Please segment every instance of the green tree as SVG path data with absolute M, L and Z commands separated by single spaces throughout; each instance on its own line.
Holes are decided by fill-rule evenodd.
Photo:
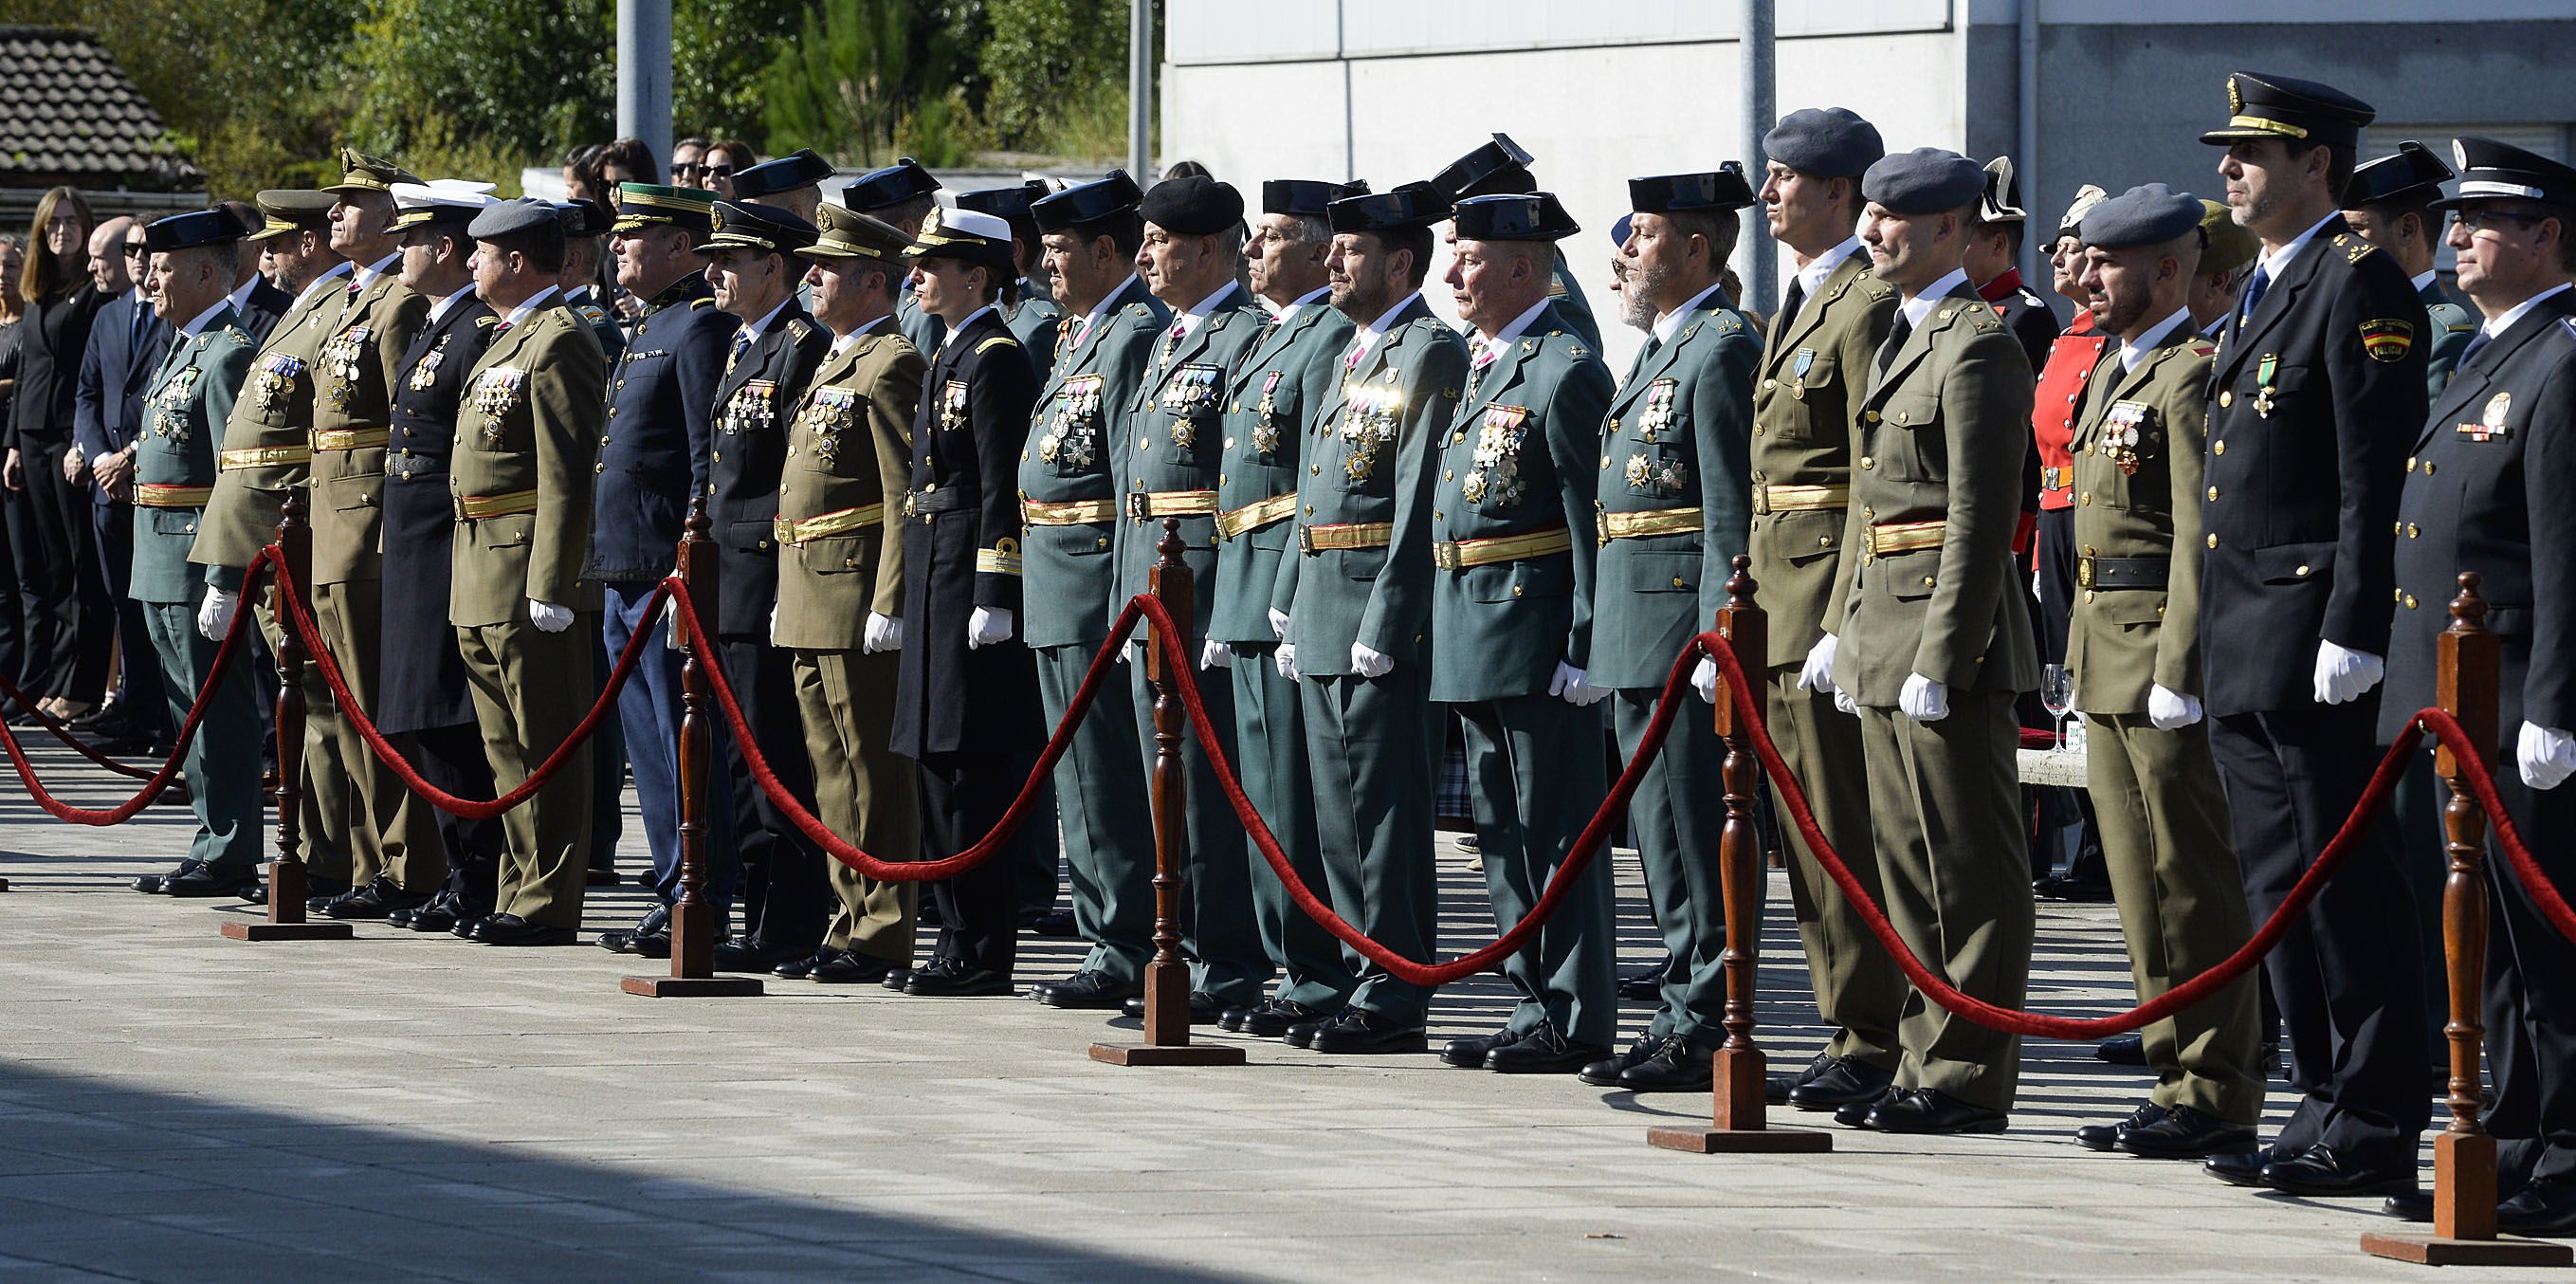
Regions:
M 674 0 L 672 91 L 674 138 L 694 133 L 712 137 L 760 138 L 765 134 L 763 78 L 785 34 L 795 30 L 806 0 Z
M 1129 5 L 1122 0 L 985 0 L 990 36 L 980 47 L 979 61 L 988 89 L 983 105 L 985 122 L 1006 148 L 1098 154 L 1093 121 L 1113 113 L 1123 129 L 1128 49 Z M 1154 17 L 1159 48 L 1162 9 L 1157 5 Z
M 356 94 L 347 129 L 354 144 L 398 152 L 438 122 L 455 137 L 482 140 L 522 153 L 557 154 L 579 142 L 606 140 L 613 124 L 614 0 L 362 0 L 366 12 L 348 48 Z
M 819 0 L 803 17 L 798 38 L 782 41 L 761 82 L 766 101 L 766 147 L 775 154 L 806 146 L 861 166 L 890 163 L 901 144 L 932 143 L 914 154 L 926 164 L 951 164 L 964 158 L 957 119 L 962 96 L 952 94 L 965 34 L 938 8 L 904 0 Z

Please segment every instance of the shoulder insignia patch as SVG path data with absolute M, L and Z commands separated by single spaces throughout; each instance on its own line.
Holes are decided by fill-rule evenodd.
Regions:
M 801 343 L 812 333 L 812 328 L 803 319 L 790 319 L 787 329 L 792 342 Z
M 2377 251 L 2377 246 L 2365 240 L 2347 235 L 2338 235 L 2334 244 L 2345 249 L 2348 263 L 2357 263 Z
M 2194 343 L 2189 346 L 2189 350 L 2193 355 L 2203 357 L 2213 357 L 2218 350 L 2217 345 L 2210 343 Z
M 490 328 L 498 325 L 499 319 L 497 315 L 486 314 L 475 318 L 474 324 L 482 328 Z
M 2446 327 L 2448 333 L 2468 333 L 2473 332 L 2479 327 L 2474 324 L 2461 323 L 2463 324 L 2451 324 Z
M 1016 339 L 1007 335 L 989 337 L 978 344 L 974 351 L 978 354 L 997 347 L 1014 347 L 1018 345 Z
M 2415 328 L 2413 323 L 2396 319 L 2375 319 L 2362 322 L 2358 328 L 2367 355 L 2378 362 L 2391 363 L 2403 361 L 2411 350 Z
M 1144 304 L 1130 304 L 1127 309 L 1130 315 L 1141 319 L 1152 320 L 1151 310 Z

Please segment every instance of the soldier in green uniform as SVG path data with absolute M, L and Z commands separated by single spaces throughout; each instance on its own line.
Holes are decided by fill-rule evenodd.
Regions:
M 1833 707 L 1830 674 L 1842 607 L 1836 576 L 1850 489 L 1857 402 L 1896 309 L 1896 290 L 1877 277 L 1853 230 L 1863 204 L 1859 177 L 1884 154 L 1878 130 L 1846 108 L 1809 109 L 1784 116 L 1765 137 L 1766 175 L 1760 190 L 1771 234 L 1792 252 L 1797 267 L 1780 311 L 1768 326 L 1754 397 L 1748 554 L 1769 623 L 1767 727 L 1813 807 L 1819 828 L 1877 902 L 1883 904 L 1870 851 L 1874 834 L 1858 724 Z M 1897 1024 L 1906 993 L 1903 977 L 1791 826 L 1790 894 L 1818 1007 L 1833 1036 L 1808 1067 L 1772 1077 L 1769 1097 L 1805 1110 L 1831 1110 L 1877 1098 L 1891 1081 L 1897 1060 Z
M 204 590 L 203 574 L 187 559 L 216 476 L 215 449 L 252 362 L 254 343 L 238 325 L 228 298 L 240 252 L 241 226 L 219 208 L 158 219 L 141 232 L 151 262 L 143 288 L 162 320 L 173 328 L 171 350 L 145 391 L 143 423 L 132 449 L 135 536 L 129 593 L 143 608 L 173 726 L 180 725 L 210 674 L 218 643 L 200 633 L 193 619 Z M 157 885 L 163 894 L 186 897 L 234 895 L 254 882 L 260 853 L 259 728 L 250 651 L 238 648 L 220 686 L 206 696 L 207 708 L 183 762 L 196 826 L 186 859 Z
M 2432 205 L 2443 198 L 2442 184 L 2453 176 L 2451 168 L 2418 141 L 2401 141 L 2398 153 L 2356 166 L 2341 195 L 2342 214 L 2354 233 L 2392 256 L 2407 273 L 2426 310 L 2428 397 L 2438 399 L 2478 326 L 2475 316 L 2441 285 L 2435 267 L 2435 247 L 2441 236 L 2441 213 Z
M 1611 692 L 1588 681 L 1596 523 L 1594 462 L 1613 379 L 1591 344 L 1570 332 L 1548 294 L 1554 243 L 1580 231 L 1552 193 L 1471 197 L 1455 206 L 1447 283 L 1472 334 L 1469 380 L 1448 432 L 1436 441 L 1438 480 L 1434 483 L 1431 696 L 1461 717 L 1477 834 L 1497 923 L 1515 924 L 1531 910 L 1606 791 L 1595 704 Z M 1610 1055 L 1617 1028 L 1612 873 L 1607 861 L 1595 860 L 1539 933 L 1503 964 L 1519 1000 L 1502 1031 L 1451 1041 L 1441 1055 L 1451 1064 L 1510 1073 L 1571 1073 Z
M 1281 562 L 1292 555 L 1299 482 L 1312 414 L 1334 390 L 1354 324 L 1329 304 L 1327 205 L 1352 190 L 1326 181 L 1274 180 L 1262 184 L 1262 210 L 1244 251 L 1253 291 L 1271 315 L 1229 376 L 1223 425 L 1223 464 L 1217 479 L 1215 590 L 1204 626 L 1212 658 L 1220 647 L 1230 671 L 1236 736 L 1232 759 L 1245 790 L 1306 886 L 1329 886 L 1318 848 L 1313 781 L 1298 686 L 1278 671 L 1274 658 L 1286 616 L 1271 605 Z M 1247 1011 L 1222 1014 L 1224 1028 L 1266 1037 L 1280 1037 L 1291 1025 L 1330 1018 L 1344 1007 L 1356 981 L 1336 939 L 1293 904 L 1281 879 L 1257 853 L 1248 853 L 1253 911 L 1264 949 L 1281 974 L 1276 992 Z
M 910 238 L 918 235 L 925 219 L 936 204 L 934 193 L 942 188 L 938 180 L 910 157 L 903 157 L 894 165 L 870 171 L 842 188 L 842 204 L 853 212 L 870 215 L 893 226 Z M 939 322 L 921 309 L 908 282 L 898 295 L 897 321 L 903 334 L 922 353 L 936 352 L 944 333 Z
M 1018 482 L 1024 526 L 1024 621 L 1009 623 L 1036 653 L 1041 695 L 1049 726 L 1059 723 L 1119 605 L 1115 541 L 1131 442 L 1128 416 L 1170 314 L 1132 270 L 1142 239 L 1139 190 L 1122 170 L 1039 201 L 1032 207 L 1068 318 L 1051 375 L 1038 397 Z M 1058 1007 L 1115 1009 L 1141 991 L 1142 968 L 1151 954 L 1153 845 L 1133 702 L 1101 698 L 1078 726 L 1055 772 L 1077 928 L 1094 946 L 1079 971 L 1062 981 L 1033 987 L 1034 998 Z
M 1749 524 L 1752 389 L 1761 347 L 1759 332 L 1726 296 L 1719 279 L 1740 235 L 1739 211 L 1757 203 L 1740 165 L 1730 162 L 1715 171 L 1632 179 L 1624 296 L 1653 311 L 1650 335 L 1609 406 L 1595 494 L 1601 551 L 1595 573 L 1591 683 L 1615 693 L 1615 726 L 1623 755 L 1635 755 L 1675 658 L 1692 635 L 1712 627 Z M 1685 709 L 1672 722 L 1662 749 L 1629 806 L 1651 903 L 1672 962 L 1661 976 L 1658 1010 L 1645 1034 L 1624 1055 L 1584 1068 L 1585 1082 L 1640 1091 L 1707 1091 L 1722 1030 L 1724 903 L 1715 859 L 1724 818 L 1723 747 L 1701 710 Z M 1704 700 L 1715 698 L 1716 666 L 1704 658 L 1697 671 Z
M 604 415 L 605 358 L 582 322 L 560 303 L 564 237 L 561 219 L 546 202 L 522 199 L 487 208 L 467 229 L 478 243 L 473 261 L 477 294 L 502 317 L 470 375 L 450 474 L 457 512 L 450 605 L 497 791 L 514 790 L 561 745 L 582 716 L 594 690 L 589 633 L 575 627 L 577 616 L 598 610 L 598 588 L 578 578 L 590 528 L 592 479 L 581 467 L 593 463 Z M 495 913 L 475 926 L 473 940 L 494 945 L 559 945 L 577 939 L 590 838 L 590 754 L 584 745 L 537 795 L 504 816 L 508 845 L 497 881 Z
M 1231 662 L 1231 652 L 1209 634 L 1217 580 L 1219 483 L 1225 457 L 1223 418 L 1228 381 L 1243 355 L 1261 336 L 1266 316 L 1235 278 L 1242 254 L 1245 202 L 1234 187 L 1204 176 L 1159 182 L 1139 203 L 1145 233 L 1136 264 L 1150 292 L 1172 313 L 1126 411 L 1133 449 L 1123 476 L 1125 513 L 1116 538 L 1119 601 L 1149 591 L 1167 516 L 1179 519 L 1184 561 L 1192 573 L 1193 600 L 1180 660 L 1209 672 L 1199 688 L 1225 758 L 1234 759 L 1232 684 L 1215 680 L 1214 670 Z M 1184 744 L 1187 790 L 1185 950 L 1193 960 L 1192 1016 L 1210 1022 L 1259 1004 L 1270 970 L 1252 915 L 1245 829 L 1225 797 L 1201 739 L 1191 735 Z M 1153 688 L 1140 665 L 1131 665 L 1141 761 L 1154 760 Z
M 383 586 L 381 502 L 393 401 L 406 351 L 426 322 L 431 300 L 400 280 L 400 233 L 393 229 L 393 184 L 421 181 L 391 162 L 344 149 L 342 182 L 326 190 L 337 198 L 330 212 L 332 248 L 353 264 L 348 300 L 316 360 L 309 485 L 311 493 L 312 604 L 317 627 L 360 710 L 378 708 Z M 351 891 L 326 903 L 322 912 L 336 918 L 373 919 L 426 904 L 446 878 L 448 862 L 434 807 L 413 797 L 397 775 L 368 749 L 352 716 L 335 719 L 335 753 L 327 760 L 347 777 L 353 869 Z
M 1899 312 L 1867 375 L 1837 588 L 1845 604 L 1831 679 L 1843 703 L 1858 708 L 1872 803 L 1876 857 L 1889 917 L 1914 953 L 1969 995 L 2010 1007 L 2024 1001 L 2035 924 L 2015 763 L 2015 696 L 2037 685 L 2036 654 L 2012 548 L 2034 385 L 2026 354 L 1960 270 L 1966 232 L 1984 187 L 1982 170 L 1958 153 L 1928 148 L 1880 159 L 1863 177 L 1863 232 L 1879 277 L 1900 291 Z M 1873 1105 L 1838 1109 L 1838 1121 L 1897 1133 L 2000 1132 L 2018 1082 L 2019 1041 L 1949 1013 L 1917 992 L 1907 1000 L 1900 1027 L 1902 1057 L 1891 1089 Z
M 1536 158 L 1503 133 L 1494 133 L 1489 142 L 1470 151 L 1434 176 L 1429 184 L 1442 199 L 1453 205 L 1467 198 L 1484 195 L 1529 193 L 1536 190 L 1536 180 L 1528 168 Z M 1548 293 L 1570 331 L 1597 352 L 1601 338 L 1598 324 L 1560 249 L 1554 254 Z
M 1013 186 L 956 193 L 954 200 L 957 209 L 986 213 L 1003 219 L 1012 230 L 1015 279 L 1001 308 L 1005 323 L 1020 343 L 1041 383 L 1049 378 L 1064 310 L 1056 304 L 1040 263 L 1042 256 L 1039 232 L 1029 210 L 1032 203 L 1048 194 L 1045 184 L 1029 181 Z
M 1384 193 L 1349 196 L 1326 207 L 1335 238 L 1327 261 L 1334 308 L 1359 326 L 1338 357 L 1339 383 L 1314 409 L 1297 496 L 1297 556 L 1282 557 L 1272 605 L 1288 617 L 1273 663 L 1298 685 L 1306 724 L 1318 841 L 1333 907 L 1368 936 L 1409 959 L 1428 960 L 1437 941 L 1437 884 L 1432 855 L 1435 727 L 1429 705 L 1432 443 L 1454 417 L 1468 362 L 1462 339 L 1430 312 L 1420 293 L 1432 253 L 1432 226 L 1448 217 L 1450 205 L 1427 185 L 1414 182 Z M 1286 1042 L 1329 1054 L 1424 1051 L 1429 989 L 1397 980 L 1377 964 L 1353 959 L 1357 980 L 1344 1013 L 1287 1028 Z
M 275 535 L 286 492 L 308 484 L 316 371 L 323 347 L 336 332 L 354 267 L 331 246 L 328 213 L 337 199 L 325 192 L 271 189 L 258 193 L 259 208 L 275 222 L 244 242 L 263 244 L 285 287 L 301 291 L 254 356 L 252 370 L 228 418 L 217 456 L 218 474 L 188 560 L 204 567 L 205 592 L 197 623 L 211 638 L 228 628 L 244 572 Z M 302 860 L 309 872 L 316 902 L 349 890 L 353 859 L 349 776 L 338 765 L 337 709 L 318 673 L 308 666 L 305 677 L 306 730 L 302 752 L 300 824 Z M 263 594 L 257 606 L 263 633 L 274 654 L 282 636 Z
M 2084 215 L 2078 234 L 2087 247 L 2084 278 L 2100 328 L 2114 340 L 2086 389 L 2072 435 L 2079 593 L 2073 603 L 2066 663 L 2074 679 L 2073 703 L 2087 717 L 2089 784 L 2138 998 L 2145 1002 L 2219 964 L 2252 933 L 2201 698 L 2203 658 L 2198 628 L 2202 535 L 2199 511 L 2209 371 L 2215 348 L 2198 334 L 2185 303 L 2198 258 L 2202 207 L 2196 198 L 2150 183 L 2103 202 Z M 2077 1128 L 2080 1145 L 2158 1158 L 2198 1158 L 2218 1150 L 2251 1150 L 2263 1095 L 2254 982 L 2244 977 L 2211 997 L 2144 1030 L 2143 1050 L 2157 1080 L 2148 1100 L 2122 1121 Z

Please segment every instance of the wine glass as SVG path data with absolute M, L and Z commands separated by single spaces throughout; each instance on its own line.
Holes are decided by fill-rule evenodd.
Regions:
M 2068 748 L 2066 718 L 2072 700 L 2072 677 L 2064 665 L 2052 663 L 2044 666 L 2040 687 L 2040 699 L 2056 721 L 2057 743 L 2051 748 L 2061 751 Z

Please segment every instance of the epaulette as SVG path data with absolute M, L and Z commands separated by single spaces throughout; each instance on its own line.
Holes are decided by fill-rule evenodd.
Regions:
M 2473 332 L 2479 328 L 2475 323 L 2460 323 L 2445 326 L 2448 333 L 2466 333 Z
M 1149 321 L 1153 320 L 1152 309 L 1141 303 L 1127 305 L 1126 311 L 1129 315 Z
M 593 303 L 585 302 L 574 305 L 574 310 L 586 320 L 596 324 L 608 321 L 609 315 L 605 309 Z
M 1865 267 L 1862 274 L 1853 279 L 1851 285 L 1860 289 L 1874 301 L 1882 300 L 1896 297 L 1898 292 L 1893 286 L 1877 278 Z
M 2189 345 L 2189 350 L 2193 355 L 2201 357 L 2213 357 L 2218 351 L 2217 345 L 2213 343 L 2202 343 L 2196 342 Z
M 2348 264 L 2356 264 L 2377 251 L 2377 246 L 2366 240 L 2349 233 L 2337 233 L 2333 239 L 2332 245 L 2345 251 Z
M 710 296 L 706 298 L 696 298 L 689 301 L 688 306 L 692 309 L 712 306 L 714 301 Z
M 802 343 L 812 331 L 812 327 L 801 319 L 791 319 L 788 323 L 787 330 L 792 343 Z
M 1744 330 L 1745 324 L 1741 316 L 1732 310 L 1722 310 L 1717 315 L 1716 321 L 1719 334 L 1729 334 Z M 1691 330 L 1686 329 L 1683 336 L 1687 338 Z
M 974 350 L 975 354 L 979 355 L 988 350 L 998 347 L 1017 347 L 1018 343 L 1015 337 L 1007 335 L 991 336 L 978 344 Z
M 499 324 L 499 316 L 492 314 L 487 314 L 475 317 L 474 322 L 478 327 L 490 328 Z

